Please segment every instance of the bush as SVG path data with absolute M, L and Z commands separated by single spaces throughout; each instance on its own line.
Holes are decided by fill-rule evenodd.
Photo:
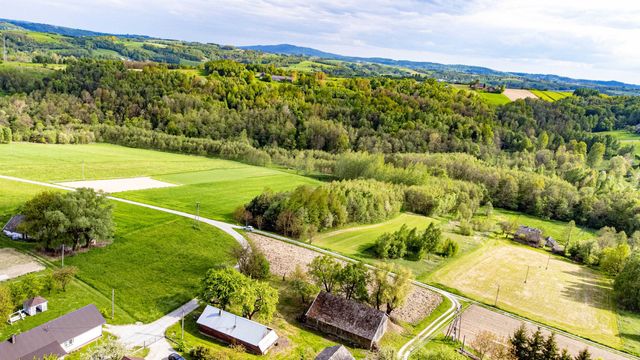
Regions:
M 444 257 L 451 257 L 455 256 L 458 252 L 459 248 L 459 246 L 457 242 L 449 238 L 447 238 L 442 245 L 442 248 L 440 252 L 440 255 Z
M 419 260 L 423 258 L 425 254 L 435 252 L 439 247 L 441 236 L 441 230 L 431 222 L 428 227 L 420 234 L 416 228 L 410 229 L 405 225 L 395 232 L 382 234 L 376 241 L 374 246 L 374 250 L 379 258 L 387 258 L 394 259 L 406 257 L 410 259 Z

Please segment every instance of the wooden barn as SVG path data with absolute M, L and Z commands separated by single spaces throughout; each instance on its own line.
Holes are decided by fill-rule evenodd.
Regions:
M 308 326 L 337 337 L 355 345 L 367 349 L 373 349 L 378 348 L 380 341 L 387 329 L 388 321 L 388 316 L 383 312 L 357 301 L 351 300 L 329 293 L 322 291 L 315 299 L 305 315 L 305 320 Z
M 538 248 L 543 246 L 544 242 L 543 239 L 542 230 L 528 226 L 520 225 L 514 235 L 514 240 L 530 246 Z
M 201 333 L 219 340 L 228 344 L 239 344 L 245 347 L 249 352 L 259 355 L 263 355 L 267 353 L 269 349 L 277 343 L 278 337 L 274 330 L 264 325 L 237 315 L 230 313 L 212 306 L 207 305 L 205 309 L 197 321 L 198 328 Z

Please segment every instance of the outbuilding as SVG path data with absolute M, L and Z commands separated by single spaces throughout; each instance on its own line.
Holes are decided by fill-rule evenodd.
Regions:
M 322 291 L 315 299 L 305 315 L 305 320 L 308 326 L 318 330 L 335 336 L 357 346 L 367 349 L 371 349 L 378 348 L 380 341 L 387 329 L 388 321 L 388 317 L 385 313 L 360 302 L 354 300 L 350 300 L 327 292 Z
M 30 316 L 34 316 L 38 313 L 43 312 L 48 310 L 48 301 L 42 297 L 38 296 L 27 300 L 23 304 L 23 311 Z
M 105 320 L 98 310 L 95 305 L 91 304 L 20 334 L 14 335 L 8 340 L 0 344 L 1 360 L 39 360 L 48 355 L 62 357 L 92 342 L 102 336 L 102 327 L 105 323 Z
M 13 240 L 20 240 L 27 239 L 27 237 L 20 229 L 20 225 L 25 221 L 25 216 L 20 214 L 19 214 L 12 217 L 5 225 L 2 230 L 4 234 Z
M 266 354 L 270 348 L 276 344 L 278 340 L 278 336 L 274 330 L 262 324 L 228 312 L 213 306 L 207 305 L 197 322 L 199 330 L 202 334 L 209 336 L 229 344 L 239 344 L 253 354 L 262 355 Z
M 336 345 L 334 346 L 328 347 L 318 354 L 315 360 L 356 360 L 347 349 L 347 348 L 342 345 Z

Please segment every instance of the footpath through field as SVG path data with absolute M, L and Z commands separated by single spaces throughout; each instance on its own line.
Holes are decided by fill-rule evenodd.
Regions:
M 425 288 L 440 294 L 451 301 L 451 307 L 420 332 L 417 336 L 409 341 L 399 350 L 398 357 L 404 360 L 409 359 L 410 355 L 421 347 L 435 334 L 453 319 L 461 309 L 460 300 L 478 304 L 475 301 L 423 283 L 418 281 L 413 281 L 414 285 Z M 139 329 L 136 331 L 127 330 L 123 327 L 114 327 L 123 334 L 123 343 L 138 345 L 157 341 L 157 334 L 164 334 L 167 328 L 177 322 L 183 314 L 185 315 L 196 309 L 192 300 L 178 309 L 148 325 L 130 325 L 132 329 Z M 244 246 L 248 245 L 247 240 L 237 230 L 242 227 L 220 221 L 204 218 L 188 213 L 115 197 L 108 195 L 108 199 L 189 218 L 217 227 L 231 236 Z M 621 358 L 640 359 L 634 356 L 622 352 L 578 337 L 560 330 L 522 318 L 516 315 L 494 309 L 484 308 L 489 312 L 508 317 L 521 322 L 526 322 L 534 326 L 539 326 L 583 343 L 586 347 L 598 349 L 597 353 L 602 354 L 603 359 L 617 360 Z M 307 248 L 349 262 L 357 261 L 335 252 L 326 250 L 315 246 L 264 231 L 254 231 L 257 233 L 299 246 Z M 74 191 L 76 189 L 59 185 L 8 176 L 0 175 L 0 179 L 15 181 L 64 190 Z M 153 360 L 165 359 L 171 350 L 162 339 L 162 345 L 152 349 L 149 358 Z M 372 265 L 364 264 L 371 269 L 376 269 Z

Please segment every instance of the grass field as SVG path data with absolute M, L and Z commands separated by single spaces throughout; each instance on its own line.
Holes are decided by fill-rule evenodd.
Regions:
M 569 91 L 552 91 L 534 90 L 530 90 L 532 93 L 542 100 L 550 102 L 553 102 L 573 95 L 573 93 Z
M 74 145 L 49 145 L 25 143 L 13 143 L 3 147 L 0 153 L 0 174 L 43 181 L 56 182 L 82 180 L 84 171 L 84 179 L 106 179 L 150 176 L 156 179 L 180 185 L 171 188 L 119 193 L 121 197 L 189 212 L 195 212 L 195 202 L 200 202 L 202 216 L 229 221 L 233 221 L 232 214 L 236 207 L 247 202 L 267 188 L 277 191 L 288 190 L 302 184 L 319 184 L 316 180 L 271 168 L 258 167 L 225 160 L 129 148 L 106 144 Z
M 616 348 L 622 347 L 622 342 L 618 334 L 618 321 L 611 291 L 611 281 L 593 270 L 558 257 L 549 257 L 549 253 L 534 250 L 528 247 L 505 240 L 492 240 L 475 251 L 450 262 L 431 275 L 431 281 L 457 290 L 470 297 L 490 304 L 494 303 L 499 286 L 498 307 L 508 310 L 532 319 L 543 322 Z
M 406 213 L 402 213 L 396 218 L 377 224 L 351 227 L 321 234 L 313 239 L 313 244 L 328 249 L 371 263 L 380 262 L 375 257 L 371 249 L 377 237 L 384 233 L 396 231 L 404 224 L 411 228 L 425 229 L 429 223 L 434 222 L 440 225 L 443 231 L 443 237 L 456 240 L 460 246 L 460 255 L 477 248 L 483 239 L 479 236 L 465 236 L 457 233 L 457 223 L 448 218 L 434 218 Z M 425 280 L 432 271 L 448 260 L 435 255 L 431 255 L 420 261 L 415 261 L 400 259 L 392 260 L 393 262 L 411 269 L 418 280 Z
M 477 92 L 478 95 L 482 98 L 488 103 L 495 106 L 507 104 L 508 103 L 512 101 L 504 95 L 503 94 L 493 93 L 481 92 Z
M 102 296 L 96 297 L 97 301 L 110 298 L 112 289 L 116 290 L 116 302 L 127 314 L 127 318 L 147 322 L 153 320 L 176 308 L 194 297 L 199 281 L 208 268 L 222 264 L 232 264 L 228 253 L 229 249 L 237 244 L 231 237 L 216 228 L 202 224 L 198 228 L 194 228 L 193 221 L 170 214 L 118 202 L 114 202 L 114 219 L 116 230 L 113 243 L 103 248 L 98 248 L 65 259 L 65 264 L 77 266 L 80 270 L 78 277 Z M 0 179 L 0 210 L 5 218 L 15 212 L 16 207 L 37 193 L 47 189 L 38 186 L 18 183 Z M 1 245 L 29 249 L 29 244 L 20 243 L 4 240 Z M 53 264 L 60 265 L 56 259 Z
M 634 147 L 636 155 L 640 155 L 640 135 L 624 130 L 614 130 L 612 131 L 600 132 L 596 134 L 606 135 L 610 135 L 619 140 L 622 145 L 631 145 Z

